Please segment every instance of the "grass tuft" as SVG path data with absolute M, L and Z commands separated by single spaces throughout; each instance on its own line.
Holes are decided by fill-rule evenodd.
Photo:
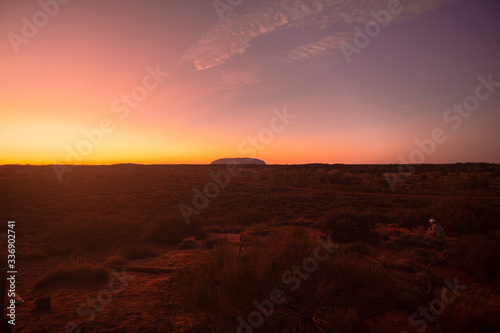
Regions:
M 73 265 L 75 266 L 64 267 L 56 269 L 47 273 L 43 276 L 36 282 L 35 287 L 38 288 L 63 282 L 70 282 L 93 281 L 101 281 L 105 280 L 109 278 L 110 270 L 104 267 L 93 266 L 86 264 L 85 265 L 79 266 Z

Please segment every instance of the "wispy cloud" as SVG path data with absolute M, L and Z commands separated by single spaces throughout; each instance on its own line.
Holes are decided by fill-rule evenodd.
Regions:
M 346 33 L 343 32 L 330 36 L 325 37 L 321 39 L 302 45 L 285 53 L 282 57 L 283 61 L 291 63 L 302 60 L 306 60 L 315 57 L 334 54 L 340 50 L 340 46 L 341 44 L 351 40 L 353 35 L 352 33 Z
M 245 6 L 240 6 L 235 10 L 227 15 L 223 21 L 219 21 L 206 31 L 183 55 L 182 60 L 192 63 L 199 70 L 204 70 L 224 63 L 233 57 L 245 53 L 255 39 L 278 30 L 287 29 L 295 27 L 310 27 L 318 29 L 323 29 L 337 23 L 365 24 L 375 20 L 371 11 L 378 11 L 387 8 L 387 0 L 262 0 Z M 456 0 L 421 0 L 411 2 L 401 1 L 403 12 L 394 17 L 392 21 L 401 21 L 434 9 L 444 4 Z M 315 49 L 333 50 L 336 46 L 328 48 L 327 45 L 336 45 L 339 36 L 335 35 L 328 39 L 310 44 L 309 50 Z M 313 55 L 314 51 L 308 51 L 304 49 L 295 50 L 299 59 Z
M 240 95 L 241 93 L 240 89 L 244 87 L 253 83 L 259 82 L 259 79 L 257 77 L 257 73 L 260 69 L 260 67 L 255 65 L 251 66 L 245 70 L 237 70 L 224 73 L 221 77 L 221 82 L 220 84 L 221 90 L 226 91 L 225 96 L 226 99 Z

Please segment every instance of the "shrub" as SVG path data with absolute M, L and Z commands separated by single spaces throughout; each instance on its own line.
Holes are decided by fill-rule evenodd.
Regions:
M 201 268 L 193 268 L 187 271 L 177 272 L 174 276 L 174 280 L 177 281 L 179 294 L 182 295 L 182 303 L 186 309 L 195 310 L 199 309 L 208 310 L 217 305 L 216 301 L 220 290 L 219 285 L 223 284 L 225 288 L 234 285 L 235 276 L 242 275 L 239 271 L 243 266 L 241 261 L 238 261 L 233 251 L 229 246 L 215 248 L 208 260 L 203 263 Z M 233 289 L 229 288 L 226 291 L 230 293 Z
M 63 282 L 74 282 L 94 280 L 100 281 L 108 279 L 110 272 L 107 268 L 85 264 L 80 266 L 76 265 L 71 265 L 68 267 L 64 267 L 56 269 L 47 273 L 37 281 L 35 285 L 37 288 L 45 286 L 52 284 Z
M 355 178 L 351 175 L 347 175 L 342 169 L 341 171 L 331 172 L 328 174 L 327 179 L 330 184 L 336 184 L 347 185 L 345 186 L 351 185 L 355 182 Z
M 237 308 L 249 308 L 253 300 L 267 290 L 268 296 L 274 285 L 282 284 L 279 268 L 288 269 L 291 265 L 301 262 L 309 253 L 311 241 L 307 234 L 294 228 L 288 231 L 283 235 L 275 235 L 264 240 L 263 245 L 259 247 L 253 247 L 245 257 L 239 257 L 237 248 L 226 245 L 216 247 L 207 261 L 200 267 L 184 273 L 178 273 L 182 276 L 186 275 L 190 277 L 177 279 L 184 299 L 184 305 L 188 308 L 210 309 L 223 307 L 224 312 L 229 312 Z M 217 304 L 217 300 L 221 301 L 221 297 L 225 301 L 221 304 Z M 238 304 L 243 299 L 249 303 Z
M 358 241 L 365 242 L 375 242 L 380 239 L 380 235 L 374 231 L 375 222 L 371 220 L 369 215 L 363 215 L 353 208 L 342 208 L 333 210 L 326 213 L 323 220 L 322 225 L 326 232 L 326 233 L 331 234 L 334 240 L 341 243 L 346 243 Z
M 428 226 L 428 222 L 431 215 L 428 209 L 421 209 L 417 211 L 408 209 L 404 209 L 406 210 L 397 211 L 397 218 L 399 218 L 399 225 L 404 228 L 411 229 L 424 225 Z
M 399 230 L 392 230 L 394 231 L 390 231 L 388 234 L 388 239 L 390 239 L 389 235 L 390 236 L 394 236 L 397 237 L 401 236 L 402 232 Z
M 266 222 L 270 221 L 270 215 L 267 213 L 262 211 L 252 210 L 242 210 L 244 211 L 240 211 L 235 214 L 234 223 L 238 225 L 246 226 L 256 224 L 266 223 Z
M 500 276 L 500 272 L 498 268 L 500 265 L 500 230 L 486 235 L 477 234 L 464 236 L 455 243 L 450 250 L 450 253 L 458 265 L 474 276 L 481 276 L 493 278 L 496 278 Z
M 99 267 L 103 265 L 105 259 L 102 256 L 89 253 L 82 249 L 77 249 L 71 253 L 69 257 L 70 261 L 70 265 L 77 266 L 90 266 Z
M 31 245 L 24 243 L 25 244 L 21 243 L 22 244 L 16 245 L 17 249 L 16 258 L 19 260 L 28 259 L 32 259 L 45 257 L 45 255 L 46 255 L 44 250 L 33 245 Z
M 106 260 L 105 263 L 105 265 L 118 266 L 125 266 L 127 262 L 126 258 L 125 260 L 121 255 L 115 253 L 115 254 L 110 255 Z
M 387 249 L 396 250 L 396 251 L 400 251 L 404 249 L 403 246 L 393 241 L 394 242 L 389 242 L 387 245 Z
M 414 246 L 419 247 L 430 248 L 440 250 L 444 247 L 441 241 L 432 237 L 424 235 L 416 234 L 404 234 L 392 242 L 396 245 L 396 248 L 400 248 L 404 246 Z
M 462 235 L 474 233 L 485 233 L 499 229 L 500 227 L 497 221 L 500 219 L 500 209 L 483 204 L 475 200 L 458 198 L 451 199 L 442 199 L 422 209 L 417 210 L 411 209 L 402 210 L 391 214 L 394 218 L 398 218 L 401 226 L 411 229 L 421 226 L 429 227 L 429 218 L 435 218 L 442 224 L 445 230 L 448 235 Z
M 196 245 L 194 241 L 192 240 L 184 240 L 178 247 L 179 250 L 183 250 L 194 249 L 196 248 Z
M 410 256 L 416 261 L 425 264 L 429 264 L 437 261 L 441 258 L 435 253 L 431 251 L 420 248 L 418 248 L 411 251 Z
M 217 226 L 214 226 L 206 228 L 206 232 L 209 233 L 222 233 L 224 232 L 224 228 L 222 227 Z
M 485 234 L 491 231 L 498 230 L 500 226 L 497 221 L 500 219 L 500 214 L 499 210 L 488 206 L 482 205 L 475 201 L 462 199 L 449 199 L 441 200 L 429 208 L 430 215 L 440 221 L 448 234 L 464 235 L 466 234 L 481 233 Z
M 365 256 L 357 257 L 350 254 L 340 254 L 333 257 L 325 263 L 324 271 L 319 275 L 323 285 L 314 292 L 316 300 L 331 306 L 340 307 L 356 307 L 361 317 L 365 319 L 369 318 L 377 314 L 384 313 L 389 309 L 400 303 L 402 295 L 398 291 L 394 282 L 389 279 L 388 271 L 377 261 Z
M 357 242 L 349 244 L 344 244 L 337 249 L 342 252 L 347 254 L 352 253 L 359 254 L 367 256 L 371 256 L 374 252 L 374 248 L 370 246 L 367 244 L 360 242 Z
M 155 257 L 157 256 L 157 254 L 141 246 L 136 244 L 137 245 L 128 245 L 121 250 L 121 257 L 122 257 L 127 260 L 138 260 Z
M 194 234 L 196 240 L 200 240 L 200 241 L 204 240 L 208 238 L 208 233 L 204 228 L 200 227 L 195 229 Z
M 403 259 L 399 259 L 394 262 L 389 264 L 389 266 L 398 269 L 404 270 L 412 273 L 416 273 L 422 271 L 422 269 L 419 265 L 414 262 L 410 260 Z
M 369 332 L 368 328 L 364 323 L 359 316 L 356 308 L 352 307 L 348 307 L 346 308 L 336 308 L 327 310 L 323 320 L 327 323 L 326 327 L 333 332 L 354 333 L 360 333 Z
M 242 242 L 248 241 L 254 239 L 260 239 L 260 238 L 268 236 L 274 232 L 274 230 L 269 226 L 265 224 L 256 224 L 246 228 L 245 230 L 240 233 L 239 237 Z
M 223 239 L 216 239 L 212 240 L 207 240 L 203 242 L 202 241 L 201 248 L 204 249 L 214 249 L 217 247 L 225 246 L 227 245 L 227 241 Z
M 46 237 L 46 242 L 52 246 L 57 246 L 70 252 L 80 249 L 90 252 L 101 251 L 106 249 L 112 246 L 115 241 L 130 239 L 136 235 L 138 230 L 138 225 L 133 223 L 129 220 L 119 216 L 92 214 L 85 216 L 80 216 L 64 221 L 59 221 L 50 227 L 50 232 Z
M 444 312 L 438 317 L 438 322 L 441 327 L 445 328 L 444 332 L 455 333 L 484 332 L 500 332 L 500 298 L 498 291 L 489 289 L 485 287 L 480 287 L 477 285 L 473 285 L 456 297 L 455 301 L 445 308 Z
M 472 173 L 466 181 L 466 185 L 471 188 L 474 189 L 478 188 L 481 189 L 486 189 L 490 186 L 490 182 L 489 177 L 483 174 L 479 175 L 475 174 L 477 173 Z
M 172 216 L 167 216 L 159 217 L 150 222 L 146 227 L 141 238 L 146 241 L 173 244 L 177 244 L 183 240 L 184 238 L 196 235 L 200 235 L 202 227 L 198 221 L 192 219 L 188 225 L 181 216 L 174 215 Z
M 284 234 L 273 234 L 263 239 L 261 246 L 248 248 L 243 256 L 239 256 L 237 247 L 226 246 L 215 248 L 211 255 L 201 266 L 177 273 L 174 279 L 184 307 L 191 310 L 203 310 L 209 318 L 223 317 L 230 323 L 235 323 L 234 317 L 242 316 L 246 318 L 255 308 L 254 301 L 261 301 L 268 298 L 273 290 L 278 289 L 285 293 L 287 305 L 276 305 L 275 310 L 280 314 L 271 316 L 258 328 L 264 331 L 296 331 L 297 327 L 302 327 L 312 333 L 315 320 L 319 318 L 326 327 L 345 328 L 345 332 L 362 332 L 359 318 L 368 318 L 377 314 L 381 314 L 402 301 L 399 290 L 389 277 L 387 271 L 379 262 L 366 256 L 372 249 L 364 245 L 355 244 L 336 249 L 324 262 L 318 262 L 318 267 L 298 283 L 293 280 L 287 280 L 284 276 L 284 272 L 293 270 L 295 266 L 301 266 L 306 258 L 311 257 L 318 243 L 309 236 L 306 229 L 292 228 Z M 323 312 L 328 307 L 335 310 Z M 297 275 L 288 275 L 298 280 Z

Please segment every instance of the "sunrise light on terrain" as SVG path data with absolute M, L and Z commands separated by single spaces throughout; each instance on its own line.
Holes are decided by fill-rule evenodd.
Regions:
M 0 282 L 0 331 L 21 333 L 234 332 L 374 333 L 417 332 L 449 333 L 500 332 L 500 36 L 500 0 L 0 0 Z

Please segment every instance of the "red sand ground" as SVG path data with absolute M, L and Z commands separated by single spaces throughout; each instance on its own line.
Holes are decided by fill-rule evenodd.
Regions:
M 27 260 L 23 262 L 18 284 L 19 290 L 24 290 L 24 303 L 18 305 L 16 325 L 17 332 L 65 332 L 65 326 L 71 321 L 85 332 L 182 332 L 197 322 L 195 316 L 182 310 L 173 296 L 173 287 L 170 281 L 172 273 L 155 274 L 134 272 L 126 272 L 128 285 L 124 286 L 122 291 L 112 294 L 112 300 L 95 313 L 95 319 L 86 324 L 84 320 L 90 318 L 90 313 L 85 311 L 82 317 L 76 312 L 78 306 L 97 296 L 100 291 L 107 288 L 109 281 L 81 284 L 69 283 L 35 289 L 28 282 L 34 281 L 48 269 L 68 262 L 68 257 L 44 258 L 43 262 L 36 260 Z M 156 248 L 158 257 L 129 262 L 128 266 L 179 269 L 199 263 L 210 254 L 210 250 L 195 249 L 187 250 L 179 250 L 172 248 Z M 375 333 L 382 332 L 394 333 L 407 332 L 417 332 L 418 327 L 410 326 L 407 316 L 396 312 L 387 312 L 384 317 L 365 321 Z M 461 271 L 438 265 L 432 268 L 432 272 L 441 277 L 451 279 L 458 275 L 460 283 L 470 283 L 471 279 Z M 35 300 L 47 296 L 51 297 L 51 310 L 42 312 L 35 311 Z M 399 251 L 383 249 L 382 254 L 391 260 L 408 259 L 408 251 Z M 239 234 L 227 234 L 228 240 L 237 247 L 239 243 Z M 210 238 L 225 238 L 223 234 L 210 234 Z M 404 233 L 410 232 L 403 228 L 390 228 L 391 231 L 398 230 Z M 430 326 L 426 332 L 443 332 Z M 311 232 L 317 234 L 317 229 L 311 229 Z M 91 308 L 87 306 L 82 309 L 87 311 Z M 79 332 L 75 329 L 69 332 Z

